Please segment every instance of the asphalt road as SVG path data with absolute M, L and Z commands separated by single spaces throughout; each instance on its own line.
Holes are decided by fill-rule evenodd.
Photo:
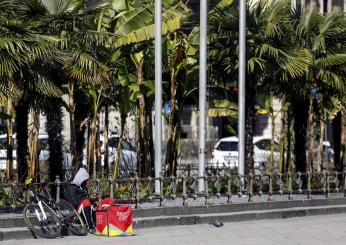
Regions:
M 23 240 L 13 240 L 0 242 L 0 244 L 17 245 L 61 245 L 65 244 L 88 245 L 105 245 L 109 244 L 130 245 L 136 244 L 145 245 L 154 244 L 161 245 L 224 245 L 228 244 L 241 245 L 319 245 L 323 244 L 334 245 L 344 245 L 346 241 L 346 214 L 340 214 L 336 215 L 323 215 L 284 219 L 262 220 L 245 222 L 225 223 L 224 226 L 218 228 L 211 225 L 196 225 L 141 229 L 135 231 L 135 235 L 131 237 L 100 237 L 93 235 L 89 235 L 85 237 L 80 237 L 72 236 L 50 240 L 44 239 L 37 240 L 33 239 Z

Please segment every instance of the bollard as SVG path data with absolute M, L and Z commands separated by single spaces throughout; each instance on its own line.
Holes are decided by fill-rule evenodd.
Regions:
M 163 170 L 162 172 L 161 170 L 159 179 L 160 185 L 160 198 L 159 196 L 160 200 L 160 207 L 164 206 L 163 205 L 164 197 L 164 191 L 163 189 L 164 185 Z
M 308 181 L 307 186 L 307 199 L 310 199 L 311 197 L 311 174 L 309 170 L 308 172 L 307 170 L 306 175 Z
M 292 198 L 293 187 L 292 186 L 292 175 L 290 171 L 287 172 L 288 180 L 288 200 L 291 200 Z
M 281 196 L 283 193 L 283 186 L 284 186 L 282 178 L 283 178 L 283 176 L 280 172 L 278 175 L 278 179 L 279 193 Z
M 216 189 L 216 197 L 219 198 L 220 198 L 221 194 L 220 193 L 221 185 L 220 181 L 220 177 L 219 173 L 216 177 L 216 182 L 215 180 L 214 186 Z
M 249 187 L 248 196 L 248 202 L 251 202 L 252 200 L 252 199 L 254 192 L 254 175 L 253 171 L 250 171 L 249 175 L 250 179 L 250 183 L 248 189 Z
M 61 184 L 59 176 L 56 176 L 56 182 L 55 180 L 56 188 L 56 202 L 59 202 L 60 198 L 60 186 Z
M 139 198 L 139 178 L 137 173 L 135 176 L 134 182 L 135 181 L 134 185 L 135 187 L 135 206 L 136 210 L 138 208 Z
M 204 173 L 204 186 L 205 184 L 204 188 L 205 204 L 206 206 L 208 203 L 209 194 L 208 185 L 208 177 L 205 171 Z
M 325 197 L 328 198 L 329 196 L 329 173 L 327 169 L 324 173 L 324 187 L 325 185 L 324 189 L 325 193 Z
M 334 188 L 335 192 L 339 192 L 339 172 L 336 171 L 335 174 L 334 178 L 335 190 Z
M 193 199 L 196 200 L 198 196 L 198 181 L 199 177 L 195 176 L 192 178 L 194 179 L 193 183 L 194 187 L 193 188 L 194 190 Z
M 268 176 L 269 180 L 269 186 L 268 197 L 268 201 L 272 201 L 273 189 L 273 182 L 272 173 L 269 172 Z
M 298 172 L 298 176 L 296 184 L 297 182 L 298 186 L 298 191 L 301 195 L 302 192 L 302 188 L 303 184 L 302 176 L 301 172 Z
M 12 208 L 15 208 L 16 206 L 16 200 L 17 194 L 15 193 L 15 189 L 16 185 L 14 181 L 12 184 L 11 182 L 12 194 Z
M 228 170 L 227 177 L 227 198 L 228 196 L 227 200 L 227 204 L 231 202 L 232 193 L 231 184 L 231 175 L 229 171 Z
M 238 179 L 238 196 L 241 197 L 242 195 L 242 187 L 243 189 L 242 176 L 239 174 L 237 175 Z
M 171 181 L 170 187 L 171 189 L 171 196 L 172 200 L 175 200 L 176 198 L 176 188 L 177 190 L 176 185 L 176 181 L 174 176 L 172 176 L 170 177 Z
M 183 206 L 187 205 L 186 204 L 187 195 L 186 184 L 186 178 L 183 174 L 182 178 L 183 186 L 183 192 L 182 196 L 183 200 Z
M 147 189 L 148 193 L 148 198 L 151 202 L 153 199 L 153 194 L 154 190 L 152 189 L 154 189 L 153 185 L 153 181 L 152 177 L 148 176 L 150 177 L 147 177 L 148 181 Z
M 263 192 L 263 177 L 264 177 L 262 172 L 260 172 L 259 177 L 259 181 L 258 179 L 259 185 L 259 196 L 262 196 Z

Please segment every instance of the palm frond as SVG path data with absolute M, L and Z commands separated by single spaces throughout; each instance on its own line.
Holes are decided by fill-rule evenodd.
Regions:
M 331 55 L 328 55 L 315 60 L 315 65 L 320 68 L 327 69 L 328 67 L 340 65 L 346 65 L 346 54 L 335 54 Z
M 322 81 L 330 87 L 338 91 L 342 94 L 344 94 L 346 86 L 346 81 L 345 77 L 339 74 L 329 70 L 324 70 L 322 69 L 318 71 L 316 78 Z
M 47 10 L 51 15 L 58 15 L 65 14 L 69 12 L 71 12 L 79 5 L 73 0 L 40 0 Z
M 294 51 L 290 53 L 286 53 L 282 51 L 280 53 L 280 57 L 278 61 L 279 66 L 292 78 L 296 78 L 302 75 L 306 72 L 307 72 L 309 67 L 312 63 L 312 57 L 308 49 L 300 49 L 298 50 L 294 50 Z
M 35 73 L 30 81 L 29 80 L 28 89 L 31 90 L 33 92 L 38 93 L 38 94 L 50 97 L 60 97 L 62 94 L 61 90 L 50 80 L 45 76 L 41 74 L 35 72 Z
M 65 62 L 64 69 L 66 70 L 70 77 L 80 82 L 85 83 L 100 84 L 109 81 L 109 72 L 108 67 L 104 65 L 97 60 L 89 54 L 76 51 L 72 55 L 72 56 L 67 58 Z

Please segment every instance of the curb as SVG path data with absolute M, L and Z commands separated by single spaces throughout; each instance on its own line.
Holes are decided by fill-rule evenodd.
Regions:
M 216 220 L 227 223 L 228 222 L 236 222 L 257 220 L 270 219 L 283 219 L 297 217 L 301 217 L 317 215 L 326 215 L 331 214 L 346 213 L 346 205 L 338 206 L 325 206 L 321 207 L 301 208 L 291 208 L 274 210 L 258 211 L 253 211 L 235 212 L 229 213 L 209 214 L 193 215 L 171 216 L 154 217 L 138 218 L 134 219 L 133 223 L 135 229 L 151 228 L 155 227 L 168 226 L 183 225 L 206 224 L 215 222 Z
M 206 206 L 153 208 L 147 209 L 139 209 L 133 210 L 133 225 L 134 229 L 140 229 L 167 226 L 204 224 L 212 223 L 216 221 L 226 222 L 236 222 L 269 219 L 280 219 L 318 215 L 326 215 L 331 214 L 346 213 L 346 198 L 337 198 L 335 199 L 296 200 L 288 201 L 282 201 L 255 203 L 234 203 L 222 205 Z M 28 228 L 26 228 L 23 218 L 20 214 L 0 216 L 0 241 L 9 240 L 18 240 L 35 238 Z

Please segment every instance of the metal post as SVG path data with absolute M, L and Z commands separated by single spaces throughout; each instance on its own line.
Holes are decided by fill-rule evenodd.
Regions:
M 244 176 L 245 164 L 245 92 L 246 60 L 246 0 L 241 0 L 239 8 L 240 8 L 239 25 L 239 86 L 238 105 L 239 109 L 238 126 L 238 136 L 239 140 L 238 151 L 238 169 L 239 175 Z M 244 179 L 241 180 L 244 181 Z
M 162 148 L 162 103 L 162 17 L 161 15 L 162 11 L 162 7 L 161 0 L 156 0 L 155 3 L 155 179 L 156 177 L 155 184 L 155 193 L 160 195 L 160 182 L 158 178 L 160 177 L 160 172 L 162 168 L 161 162 Z
M 198 192 L 204 192 L 204 178 L 201 178 L 204 176 L 205 164 L 206 160 L 205 153 L 206 127 L 206 91 L 207 69 L 207 15 L 208 17 L 207 8 L 207 0 L 201 0 L 200 3 L 200 46 L 199 69 L 199 121 L 199 171 L 198 188 Z

